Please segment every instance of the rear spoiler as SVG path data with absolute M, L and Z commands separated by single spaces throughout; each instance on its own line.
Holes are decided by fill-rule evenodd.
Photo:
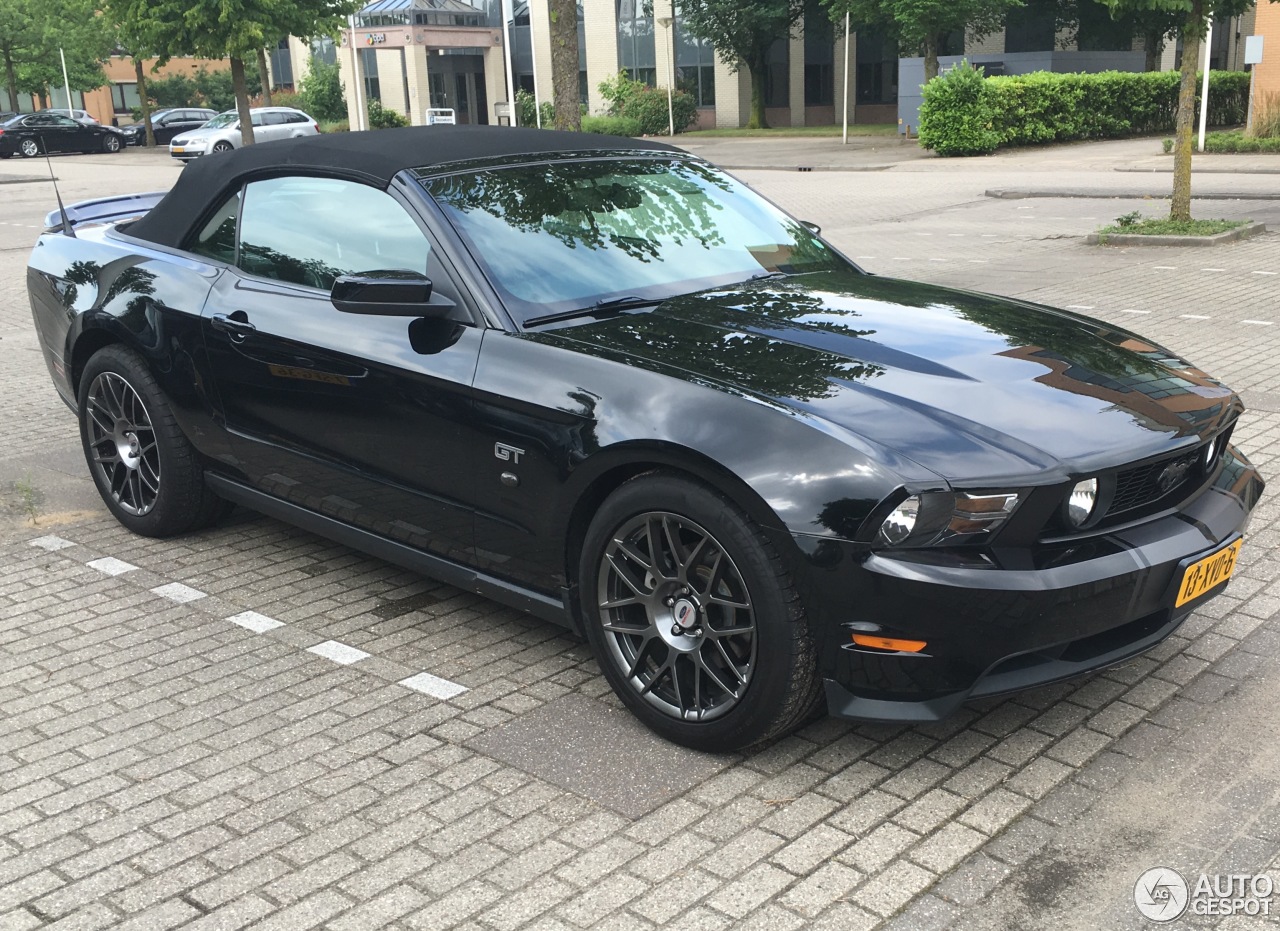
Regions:
M 65 208 L 66 215 L 73 229 L 90 224 L 103 224 L 134 220 L 144 215 L 164 197 L 166 192 L 160 191 L 89 200 L 70 205 Z M 58 232 L 64 229 L 62 216 L 57 209 L 47 214 L 44 221 L 46 232 Z

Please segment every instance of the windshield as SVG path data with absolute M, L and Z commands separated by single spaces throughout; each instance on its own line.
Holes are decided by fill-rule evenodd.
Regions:
M 238 120 L 238 115 L 234 112 L 228 112 L 217 115 L 202 126 L 201 128 L 206 128 L 219 129 L 235 125 Z
M 774 273 L 800 273 L 850 267 L 808 230 L 738 182 L 707 164 L 676 159 L 607 160 L 504 167 L 431 179 L 422 182 L 463 237 L 518 321 L 575 310 L 620 297 L 656 300 Z

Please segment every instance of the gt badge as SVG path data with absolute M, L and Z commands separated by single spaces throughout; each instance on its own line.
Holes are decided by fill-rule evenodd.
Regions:
M 494 449 L 494 454 L 497 459 L 503 461 L 510 461 L 514 465 L 519 465 L 520 457 L 526 452 L 522 449 L 499 442 L 496 442 Z

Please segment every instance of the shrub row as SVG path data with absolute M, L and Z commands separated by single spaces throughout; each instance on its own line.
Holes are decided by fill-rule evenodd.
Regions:
M 1105 72 L 1093 74 L 1037 72 L 1025 75 L 983 78 L 980 71 L 963 62 L 924 86 L 919 132 L 921 144 L 945 156 L 983 154 L 1004 146 L 1110 138 L 1172 130 L 1176 115 L 1179 79 L 1178 72 Z M 1209 124 L 1220 126 L 1242 123 L 1246 115 L 1249 80 L 1248 73 L 1215 71 L 1210 74 Z M 1201 82 L 1197 79 L 1197 107 Z
M 608 115 L 635 121 L 641 130 L 634 135 L 666 135 L 673 124 L 676 133 L 687 129 L 697 121 L 697 106 L 691 95 L 678 90 L 672 94 L 670 102 L 671 111 L 668 113 L 668 95 L 666 89 L 655 88 L 629 78 L 624 70 L 615 76 L 600 83 L 598 89 L 609 104 Z
M 1280 152 L 1280 137 L 1256 137 L 1237 132 L 1223 132 L 1207 133 L 1205 139 L 1205 151 L 1211 153 L 1241 153 L 1264 152 L 1269 153 Z

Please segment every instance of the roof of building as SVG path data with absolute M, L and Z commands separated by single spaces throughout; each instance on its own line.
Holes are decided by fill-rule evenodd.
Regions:
M 254 145 L 223 154 L 202 156 L 187 165 L 171 191 L 152 210 L 128 227 L 130 236 L 181 249 L 212 211 L 222 205 L 228 195 L 251 179 L 295 173 L 348 178 L 384 188 L 402 171 L 468 161 L 504 159 L 560 153 L 677 150 L 655 141 L 517 127 L 437 126 L 358 132 L 325 134 Z
M 460 0 L 375 0 L 357 11 L 357 17 L 384 14 L 415 11 L 434 11 L 458 13 L 484 14 L 483 10 Z

